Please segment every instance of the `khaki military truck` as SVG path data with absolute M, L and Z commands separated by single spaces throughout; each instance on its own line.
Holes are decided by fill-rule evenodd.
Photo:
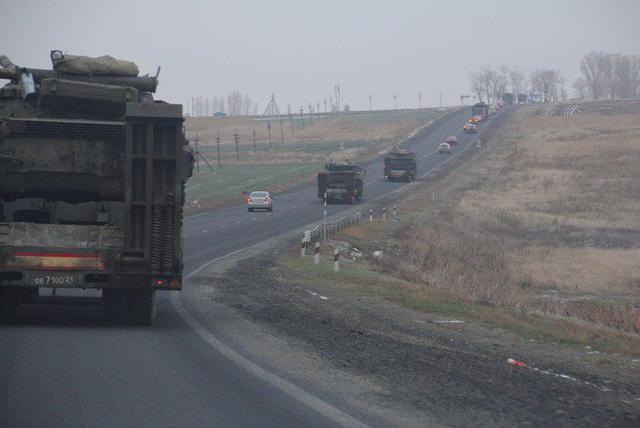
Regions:
M 0 91 L 0 318 L 11 319 L 21 303 L 39 303 L 38 292 L 44 288 L 101 289 L 104 312 L 110 317 L 122 321 L 150 324 L 154 315 L 154 294 L 160 290 L 180 290 L 182 286 L 182 224 L 185 182 L 191 174 L 193 158 L 184 135 L 182 106 L 153 100 L 158 81 L 156 76 L 139 76 L 136 64 L 107 56 L 96 58 L 66 55 L 59 51 L 52 51 L 53 68 L 49 70 L 18 67 L 5 56 L 0 56 L 0 78 L 9 81 Z

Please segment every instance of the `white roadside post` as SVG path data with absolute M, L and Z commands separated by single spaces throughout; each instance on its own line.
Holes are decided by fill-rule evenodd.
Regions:
M 326 229 L 327 205 L 327 192 L 324 193 L 323 202 L 323 216 L 322 235 L 322 239 L 320 240 L 324 241 L 326 238 Z
M 320 263 L 320 243 L 318 242 L 315 243 L 314 252 L 314 264 L 316 264 L 316 265 Z
M 339 262 L 339 258 L 340 252 L 339 248 L 336 248 L 334 251 L 334 270 L 335 272 L 339 272 L 340 271 Z
M 311 236 L 310 238 L 311 233 L 308 229 L 304 232 L 304 236 L 302 240 L 301 247 L 301 257 L 304 257 L 306 254 L 306 249 L 309 245 L 311 241 Z
M 386 220 L 386 207 L 383 207 L 382 212 L 382 219 L 385 220 Z
M 397 207 L 395 204 L 393 207 L 393 218 L 395 219 L 397 215 Z
M 369 212 L 369 222 L 373 222 L 373 209 L 370 209 Z

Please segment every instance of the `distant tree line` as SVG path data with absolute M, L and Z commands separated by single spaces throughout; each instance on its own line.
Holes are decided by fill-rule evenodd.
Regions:
M 580 66 L 581 77 L 574 82 L 574 89 L 578 97 L 587 99 L 616 98 L 640 98 L 640 55 L 628 55 L 598 51 L 593 51 L 585 55 Z
M 528 75 L 516 66 L 512 67 L 503 65 L 497 71 L 488 65 L 483 65 L 479 70 L 469 73 L 471 89 L 476 98 L 489 103 L 493 103 L 502 98 L 503 94 L 510 92 L 516 96 L 520 94 L 526 94 L 529 100 L 543 100 L 546 95 L 548 100 L 554 101 L 568 98 L 565 88 L 566 80 L 558 70 L 546 69 L 538 69 L 533 71 Z
M 224 95 L 216 96 L 211 98 L 198 96 L 191 98 L 190 103 L 187 109 L 192 117 L 199 117 L 212 116 L 217 113 L 224 113 L 233 116 L 247 115 L 251 114 L 258 115 L 258 103 L 252 101 L 248 94 L 243 94 L 238 90 L 234 90 L 228 93 L 226 97 Z

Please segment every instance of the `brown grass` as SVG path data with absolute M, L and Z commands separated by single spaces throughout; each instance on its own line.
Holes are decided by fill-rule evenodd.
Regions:
M 509 307 L 516 310 L 562 317 L 572 317 L 629 332 L 640 332 L 640 113 L 598 114 L 581 114 L 574 117 L 552 117 L 536 114 L 536 106 L 519 109 L 508 125 L 499 130 L 482 154 L 475 157 L 469 169 L 454 172 L 442 181 L 407 200 L 399 210 L 409 213 L 390 244 L 392 249 L 382 263 L 387 271 L 423 285 L 427 289 L 445 291 L 459 301 Z M 429 197 L 434 190 L 438 196 L 436 204 Z

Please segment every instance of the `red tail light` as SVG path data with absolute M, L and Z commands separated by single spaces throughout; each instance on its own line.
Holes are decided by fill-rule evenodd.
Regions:
M 264 200 L 265 203 L 268 203 L 269 201 L 269 197 L 265 197 Z
M 252 198 L 250 197 L 248 197 L 248 203 L 252 203 Z
M 166 279 L 156 278 L 154 279 L 152 279 L 152 285 L 155 287 L 164 287 L 168 285 L 167 281 Z

